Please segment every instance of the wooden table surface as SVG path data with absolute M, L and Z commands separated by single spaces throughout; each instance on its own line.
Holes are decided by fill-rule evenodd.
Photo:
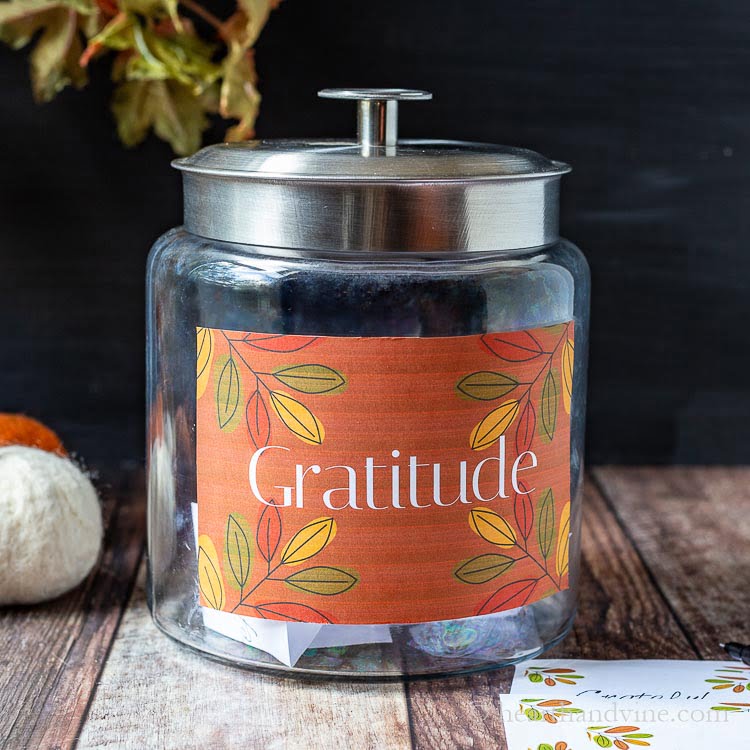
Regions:
M 0 748 L 25 748 L 243 748 L 426 748 L 505 748 L 498 697 L 509 688 L 512 669 L 456 678 L 385 684 L 297 681 L 233 669 L 200 657 L 158 633 L 150 620 L 143 590 L 144 508 L 142 482 L 137 472 L 122 472 L 120 480 L 103 489 L 107 526 L 106 549 L 100 566 L 80 588 L 52 603 L 0 610 Z M 604 468 L 592 469 L 586 485 L 582 580 L 578 616 L 571 634 L 549 656 L 591 658 L 721 658 L 720 640 L 750 640 L 750 468 Z

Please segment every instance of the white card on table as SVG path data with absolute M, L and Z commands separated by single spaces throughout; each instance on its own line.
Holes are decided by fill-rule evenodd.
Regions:
M 509 695 L 502 696 L 503 714 L 509 750 L 577 750 L 603 748 L 630 750 L 647 747 L 657 750 L 705 750 L 709 748 L 739 747 L 750 738 L 750 668 L 738 662 L 649 660 L 607 661 L 538 659 L 517 665 Z

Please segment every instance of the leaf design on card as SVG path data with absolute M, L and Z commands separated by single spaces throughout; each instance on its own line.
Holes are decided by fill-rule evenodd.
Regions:
M 615 747 L 619 750 L 630 750 L 631 746 L 642 747 L 648 747 L 651 743 L 644 741 L 653 737 L 653 734 L 641 732 L 639 727 L 628 725 L 620 725 L 611 727 L 601 726 L 593 726 L 587 728 L 587 734 L 589 739 L 599 747 L 606 748 Z
M 530 682 L 535 683 L 543 683 L 549 687 L 552 687 L 559 683 L 570 685 L 576 685 L 576 680 L 583 679 L 583 675 L 576 674 L 574 669 L 568 668 L 559 668 L 529 667 L 525 673 Z
M 611 727 L 604 731 L 609 734 L 619 734 L 631 732 L 637 732 L 640 728 L 636 726 L 626 725 L 621 725 L 619 726 Z
M 712 685 L 712 690 L 721 690 L 732 689 L 733 692 L 740 693 L 746 690 L 750 691 L 750 667 L 744 666 L 736 667 L 725 667 L 714 670 L 715 677 L 704 681 Z
M 736 712 L 741 712 L 750 713 L 750 703 L 732 702 L 724 702 L 716 706 L 712 706 L 711 710 L 717 711 Z

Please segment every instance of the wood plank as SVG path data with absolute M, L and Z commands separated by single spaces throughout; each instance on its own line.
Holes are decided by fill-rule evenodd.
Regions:
M 111 748 L 141 750 L 151 748 L 184 750 L 227 747 L 300 749 L 347 747 L 400 750 L 410 747 L 407 707 L 402 683 L 307 682 L 236 669 L 202 657 L 161 634 L 152 623 L 145 599 L 142 577 L 124 616 L 79 740 L 79 748 Z
M 750 588 L 747 583 L 750 566 L 750 468 L 706 468 L 694 467 L 648 468 L 623 468 L 607 467 L 595 470 L 595 474 L 623 526 L 634 541 L 665 597 L 676 612 L 688 637 L 703 658 L 724 658 L 719 642 L 735 639 L 745 642 L 750 637 Z
M 632 658 L 695 658 L 695 653 L 664 600 L 654 587 L 649 572 L 596 488 L 588 481 L 585 488 L 584 523 L 582 538 L 582 571 L 578 614 L 572 631 L 565 641 L 549 652 L 549 656 L 603 659 Z M 509 690 L 513 670 L 506 670 L 436 682 L 415 682 L 408 685 L 408 697 L 414 747 L 427 749 L 462 747 L 502 749 L 506 745 L 501 716 L 500 696 Z
M 131 589 L 143 548 L 145 518 L 141 475 L 130 472 L 102 492 L 105 524 L 105 541 L 100 564 L 84 583 L 75 590 L 51 602 L 33 607 L 13 607 L 0 610 L 0 651 L 2 662 L 0 673 L 0 748 L 64 748 L 73 746 L 94 685 L 102 667 Z
M 416 750 L 437 750 L 457 748 L 469 748 L 503 750 L 506 746 L 500 701 L 500 696 L 509 690 L 513 672 L 512 667 L 496 671 L 452 678 L 445 680 L 415 681 L 407 684 L 407 692 L 413 745 Z
M 548 655 L 557 658 L 568 657 L 598 659 L 659 658 L 664 659 L 691 659 L 697 656 L 668 605 L 654 585 L 651 574 L 598 489 L 589 481 L 586 486 L 582 538 L 583 567 L 577 617 L 570 635 Z

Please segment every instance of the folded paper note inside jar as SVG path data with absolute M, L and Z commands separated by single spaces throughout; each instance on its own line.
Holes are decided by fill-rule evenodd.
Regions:
M 642 747 L 675 750 L 704 750 L 708 747 L 740 747 L 750 734 L 750 668 L 738 662 L 653 660 L 600 661 L 544 659 L 517 665 L 510 693 L 501 697 L 508 750 L 544 749 L 575 750 L 600 747 L 633 750 Z

